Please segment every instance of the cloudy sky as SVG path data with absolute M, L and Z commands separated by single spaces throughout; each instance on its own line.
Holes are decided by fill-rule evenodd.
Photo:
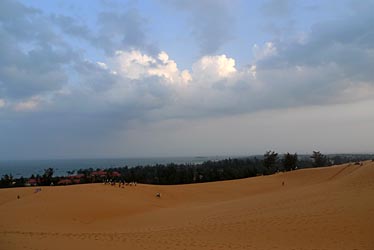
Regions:
M 310 153 L 314 149 L 326 153 L 374 152 L 374 1 L 314 1 L 279 0 L 257 1 L 235 0 L 184 0 L 120 1 L 108 0 L 96 1 L 0 0 L 0 159 L 25 159 L 103 157 L 133 157 L 261 154 L 270 149 L 282 152 Z

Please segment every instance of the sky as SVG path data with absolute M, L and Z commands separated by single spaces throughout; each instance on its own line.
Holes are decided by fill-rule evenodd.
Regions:
M 105 157 L 146 157 L 244 155 L 262 154 L 266 151 L 310 153 L 315 149 L 325 153 L 374 153 L 374 1 L 368 0 L 357 1 L 235 0 L 130 0 L 126 1 L 104 0 L 88 1 L 0 0 L 0 159 L 100 158 Z

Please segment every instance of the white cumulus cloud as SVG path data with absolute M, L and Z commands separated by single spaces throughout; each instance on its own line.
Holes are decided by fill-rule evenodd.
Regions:
M 193 74 L 193 79 L 199 80 L 210 81 L 215 81 L 219 80 L 223 78 L 227 78 L 234 75 L 237 71 L 235 67 L 235 60 L 224 55 L 218 55 L 216 56 L 205 56 L 193 64 L 192 68 Z
M 133 80 L 137 80 L 146 78 L 154 76 L 162 78 L 166 83 L 184 84 L 191 81 L 191 77 L 190 73 L 186 70 L 180 71 L 175 61 L 170 59 L 167 53 L 163 51 L 159 53 L 157 58 L 146 54 L 138 50 L 133 50 L 129 51 L 117 51 L 114 58 L 111 59 L 109 64 L 114 68 L 115 72 L 119 72 L 122 77 L 128 78 Z

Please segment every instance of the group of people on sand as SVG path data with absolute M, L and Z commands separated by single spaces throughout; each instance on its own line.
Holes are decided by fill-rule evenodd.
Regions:
M 127 182 L 123 180 L 122 180 L 118 182 L 118 187 L 120 188 L 124 188 L 126 186 L 137 186 L 137 182 Z M 117 182 L 110 179 L 111 180 L 106 180 L 103 182 L 105 186 L 106 185 L 116 186 Z

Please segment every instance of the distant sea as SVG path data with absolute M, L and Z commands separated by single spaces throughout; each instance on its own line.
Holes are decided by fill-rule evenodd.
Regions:
M 172 163 L 181 164 L 185 163 L 194 164 L 198 164 L 210 160 L 220 160 L 228 158 L 230 156 L 211 156 L 205 157 L 169 157 L 147 158 L 119 158 L 97 159 L 61 159 L 39 160 L 0 160 L 0 176 L 7 174 L 11 174 L 15 177 L 18 178 L 22 176 L 26 178 L 30 177 L 33 174 L 43 174 L 45 169 L 50 167 L 54 169 L 54 176 L 63 176 L 67 175 L 67 171 L 92 168 L 95 169 L 99 168 L 102 169 L 114 167 L 123 167 L 127 166 L 130 167 L 151 165 Z

